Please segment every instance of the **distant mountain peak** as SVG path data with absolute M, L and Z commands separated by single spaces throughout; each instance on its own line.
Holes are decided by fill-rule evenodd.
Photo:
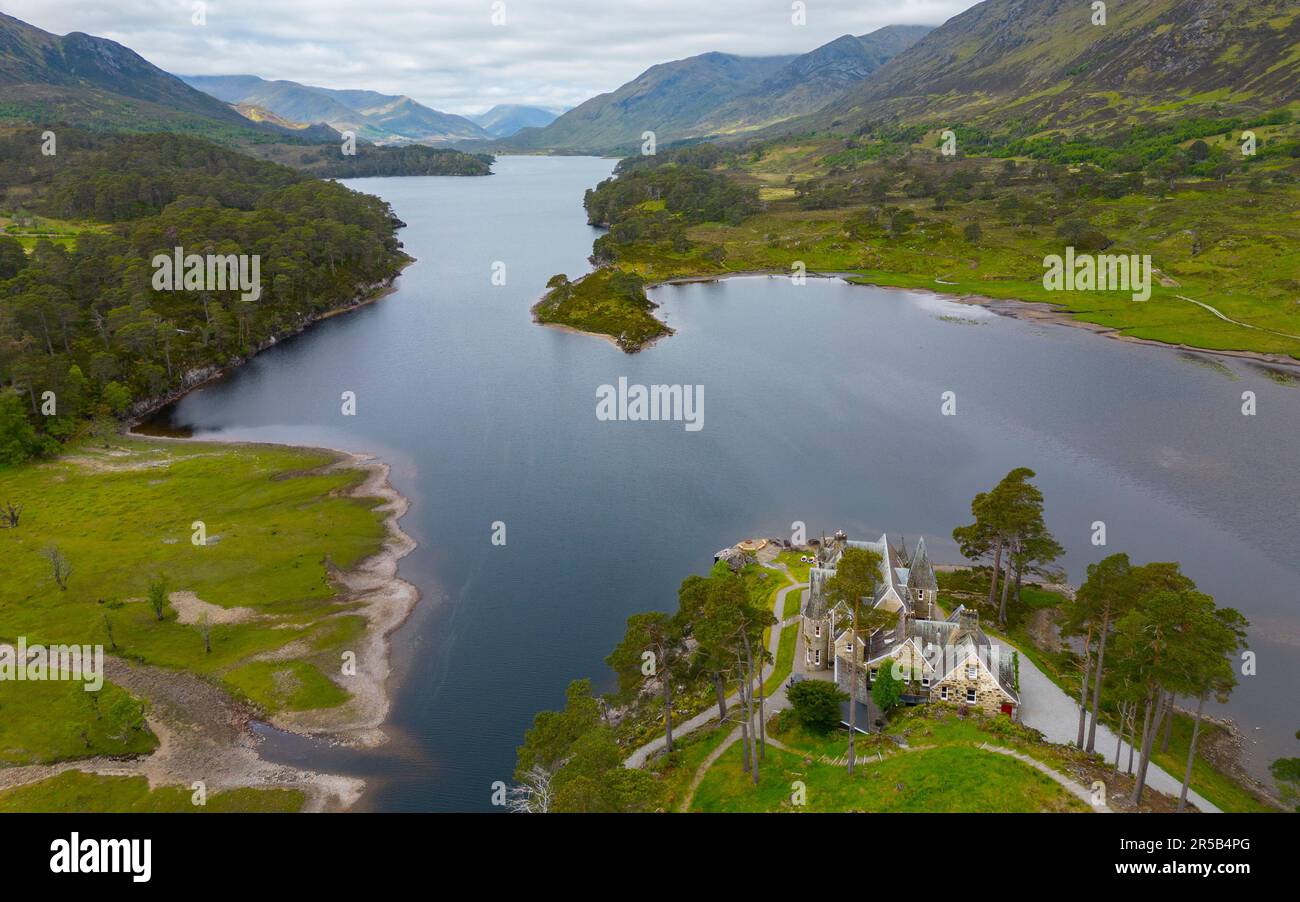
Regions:
M 251 105 L 293 122 L 322 122 L 339 131 L 349 130 L 366 140 L 378 143 L 419 143 L 436 144 L 468 140 L 484 140 L 492 136 L 468 118 L 438 111 L 424 105 L 407 95 L 390 95 L 364 89 L 330 89 L 281 79 L 273 81 L 250 75 L 225 76 L 180 76 L 187 83 L 228 103 Z
M 643 130 L 654 130 L 660 143 L 750 131 L 819 109 L 867 77 L 930 30 L 925 26 L 890 26 L 860 37 L 848 33 L 802 55 L 755 57 L 713 51 L 654 65 L 617 90 L 589 99 L 544 128 L 522 131 L 508 143 L 525 148 L 608 151 L 623 149 L 638 144 Z

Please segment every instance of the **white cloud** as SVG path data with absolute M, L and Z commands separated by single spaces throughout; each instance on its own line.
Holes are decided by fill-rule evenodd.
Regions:
M 888 24 L 938 24 L 974 4 L 976 0 L 807 0 L 807 25 L 792 26 L 790 0 L 504 0 L 506 25 L 492 25 L 493 0 L 211 0 L 206 5 L 206 26 L 191 25 L 193 0 L 5 0 L 6 13 L 58 35 L 77 30 L 119 41 L 169 72 L 189 74 L 251 74 L 337 88 L 363 88 L 411 96 L 431 107 L 457 113 L 477 112 L 502 101 L 566 107 L 622 85 L 653 64 L 713 50 L 748 55 L 801 53 L 846 33 L 862 34 Z

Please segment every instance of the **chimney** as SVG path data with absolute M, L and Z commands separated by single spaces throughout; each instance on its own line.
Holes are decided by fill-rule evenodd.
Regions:
M 979 627 L 979 616 L 978 611 L 963 607 L 959 613 L 959 630 L 963 633 L 974 633 L 978 631 Z

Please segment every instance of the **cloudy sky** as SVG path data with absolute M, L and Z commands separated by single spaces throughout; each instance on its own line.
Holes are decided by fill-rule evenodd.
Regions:
M 713 50 L 750 55 L 802 53 L 845 33 L 862 34 L 888 24 L 940 24 L 977 0 L 804 0 L 806 25 L 792 25 L 792 0 L 362 0 L 207 0 L 205 26 L 192 25 L 193 0 L 0 0 L 0 10 L 58 35 L 77 30 L 121 42 L 169 72 L 188 74 L 250 74 L 336 88 L 363 88 L 408 95 L 436 109 L 471 114 L 506 101 L 565 108 L 625 83 L 653 64 Z

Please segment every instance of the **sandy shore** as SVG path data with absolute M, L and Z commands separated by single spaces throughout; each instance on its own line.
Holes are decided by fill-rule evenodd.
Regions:
M 418 588 L 397 576 L 398 562 L 417 547 L 417 543 L 400 528 L 399 522 L 409 508 L 409 501 L 394 489 L 389 480 L 390 467 L 372 456 L 322 448 L 342 457 L 326 469 L 358 469 L 366 473 L 366 479 L 349 493 L 353 497 L 383 499 L 377 510 L 385 513 L 386 538 L 381 550 L 351 570 L 330 574 L 345 589 L 348 600 L 361 604 L 358 612 L 368 620 L 368 628 L 356 653 L 356 675 L 344 678 L 343 686 L 353 695 L 347 702 L 334 708 L 276 714 L 269 720 L 274 726 L 288 731 L 311 735 L 325 735 L 337 741 L 371 748 L 388 741 L 381 728 L 391 705 L 386 687 L 390 671 L 391 634 L 409 617 L 420 597 Z

